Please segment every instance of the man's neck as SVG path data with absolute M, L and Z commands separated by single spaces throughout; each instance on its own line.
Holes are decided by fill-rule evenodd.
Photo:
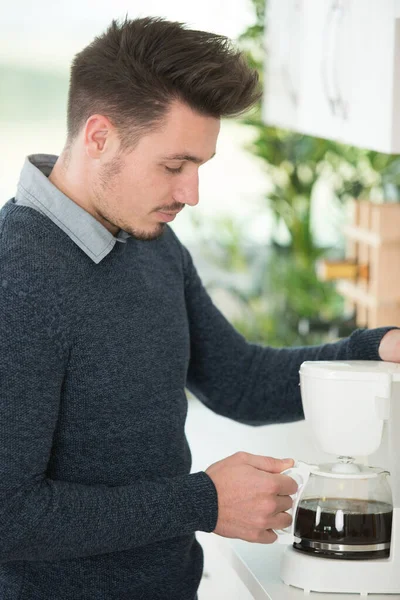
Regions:
M 100 216 L 92 205 L 86 200 L 85 196 L 89 196 L 89 193 L 82 196 L 82 192 L 85 188 L 84 183 L 78 183 L 79 177 L 74 177 L 70 174 L 70 170 L 66 167 L 63 155 L 60 155 L 55 164 L 48 178 L 51 183 L 56 187 L 65 195 L 91 215 L 116 237 L 120 229 L 110 223 Z

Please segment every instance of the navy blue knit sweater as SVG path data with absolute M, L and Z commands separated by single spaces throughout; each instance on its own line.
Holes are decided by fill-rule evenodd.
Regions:
M 292 421 L 303 418 L 298 386 L 298 368 L 304 359 L 378 359 L 377 348 L 385 329 L 355 332 L 350 338 L 327 346 L 277 350 L 247 343 L 218 311 L 203 288 L 190 257 L 169 227 L 160 239 L 149 242 L 129 238 L 96 264 L 67 234 L 43 214 L 9 200 L 0 213 L 0 600 L 193 600 L 202 575 L 202 551 L 194 536 L 196 530 L 210 532 L 215 528 L 218 510 L 216 489 L 205 472 L 190 474 L 191 456 L 184 432 L 187 409 L 186 387 L 215 412 L 244 423 L 261 424 Z

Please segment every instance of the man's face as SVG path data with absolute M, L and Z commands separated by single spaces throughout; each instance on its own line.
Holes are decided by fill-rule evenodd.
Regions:
M 101 166 L 92 182 L 93 209 L 97 218 L 115 235 L 119 229 L 123 229 L 138 239 L 147 240 L 155 239 L 161 235 L 165 227 L 185 205 L 193 206 L 198 203 L 198 172 L 199 166 L 209 160 L 215 153 L 217 139 L 220 127 L 219 119 L 200 115 L 182 103 L 174 102 L 165 118 L 164 125 L 156 131 L 142 137 L 133 151 L 116 155 L 110 160 Z

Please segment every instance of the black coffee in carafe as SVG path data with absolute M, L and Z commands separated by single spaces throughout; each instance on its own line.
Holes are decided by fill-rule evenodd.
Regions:
M 301 538 L 293 544 L 294 548 L 300 551 L 329 558 L 348 559 L 357 559 L 388 558 L 390 551 L 390 547 L 392 520 L 392 506 L 383 502 L 368 500 L 333 498 L 307 498 L 300 502 L 295 518 L 294 529 L 295 538 Z

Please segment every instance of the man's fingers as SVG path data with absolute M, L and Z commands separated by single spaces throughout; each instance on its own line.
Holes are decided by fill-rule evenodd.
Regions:
M 276 487 L 276 493 L 283 496 L 286 495 L 290 496 L 296 493 L 298 489 L 298 485 L 296 481 L 291 477 L 287 475 L 282 475 L 278 474 L 275 475 Z
M 268 523 L 270 528 L 273 529 L 278 530 L 283 529 L 289 527 L 292 523 L 292 517 L 289 513 L 285 512 L 281 512 L 277 514 L 272 516 Z
M 289 458 L 287 459 L 281 459 L 252 454 L 248 453 L 243 453 L 241 452 L 237 454 L 244 459 L 242 460 L 257 469 L 270 473 L 280 473 L 285 470 L 294 466 L 294 460 Z
M 269 519 L 268 525 L 269 525 L 268 529 L 260 530 L 245 535 L 240 539 L 244 539 L 247 541 L 258 543 L 268 544 L 272 543 L 276 541 L 278 536 L 273 530 L 279 530 L 284 529 L 288 527 L 292 524 L 292 516 L 286 512 L 281 512 L 274 515 Z
M 393 329 L 388 331 L 381 340 L 379 347 L 379 356 L 383 361 L 400 362 L 400 329 Z
M 242 538 L 250 542 L 264 544 L 271 544 L 277 540 L 277 534 L 275 533 L 270 529 L 266 529 L 258 532 L 257 533 L 246 538 L 246 537 Z
M 274 511 L 274 515 L 281 512 L 285 512 L 291 509 L 293 505 L 293 502 L 290 496 L 277 496 L 276 499 L 276 510 Z

